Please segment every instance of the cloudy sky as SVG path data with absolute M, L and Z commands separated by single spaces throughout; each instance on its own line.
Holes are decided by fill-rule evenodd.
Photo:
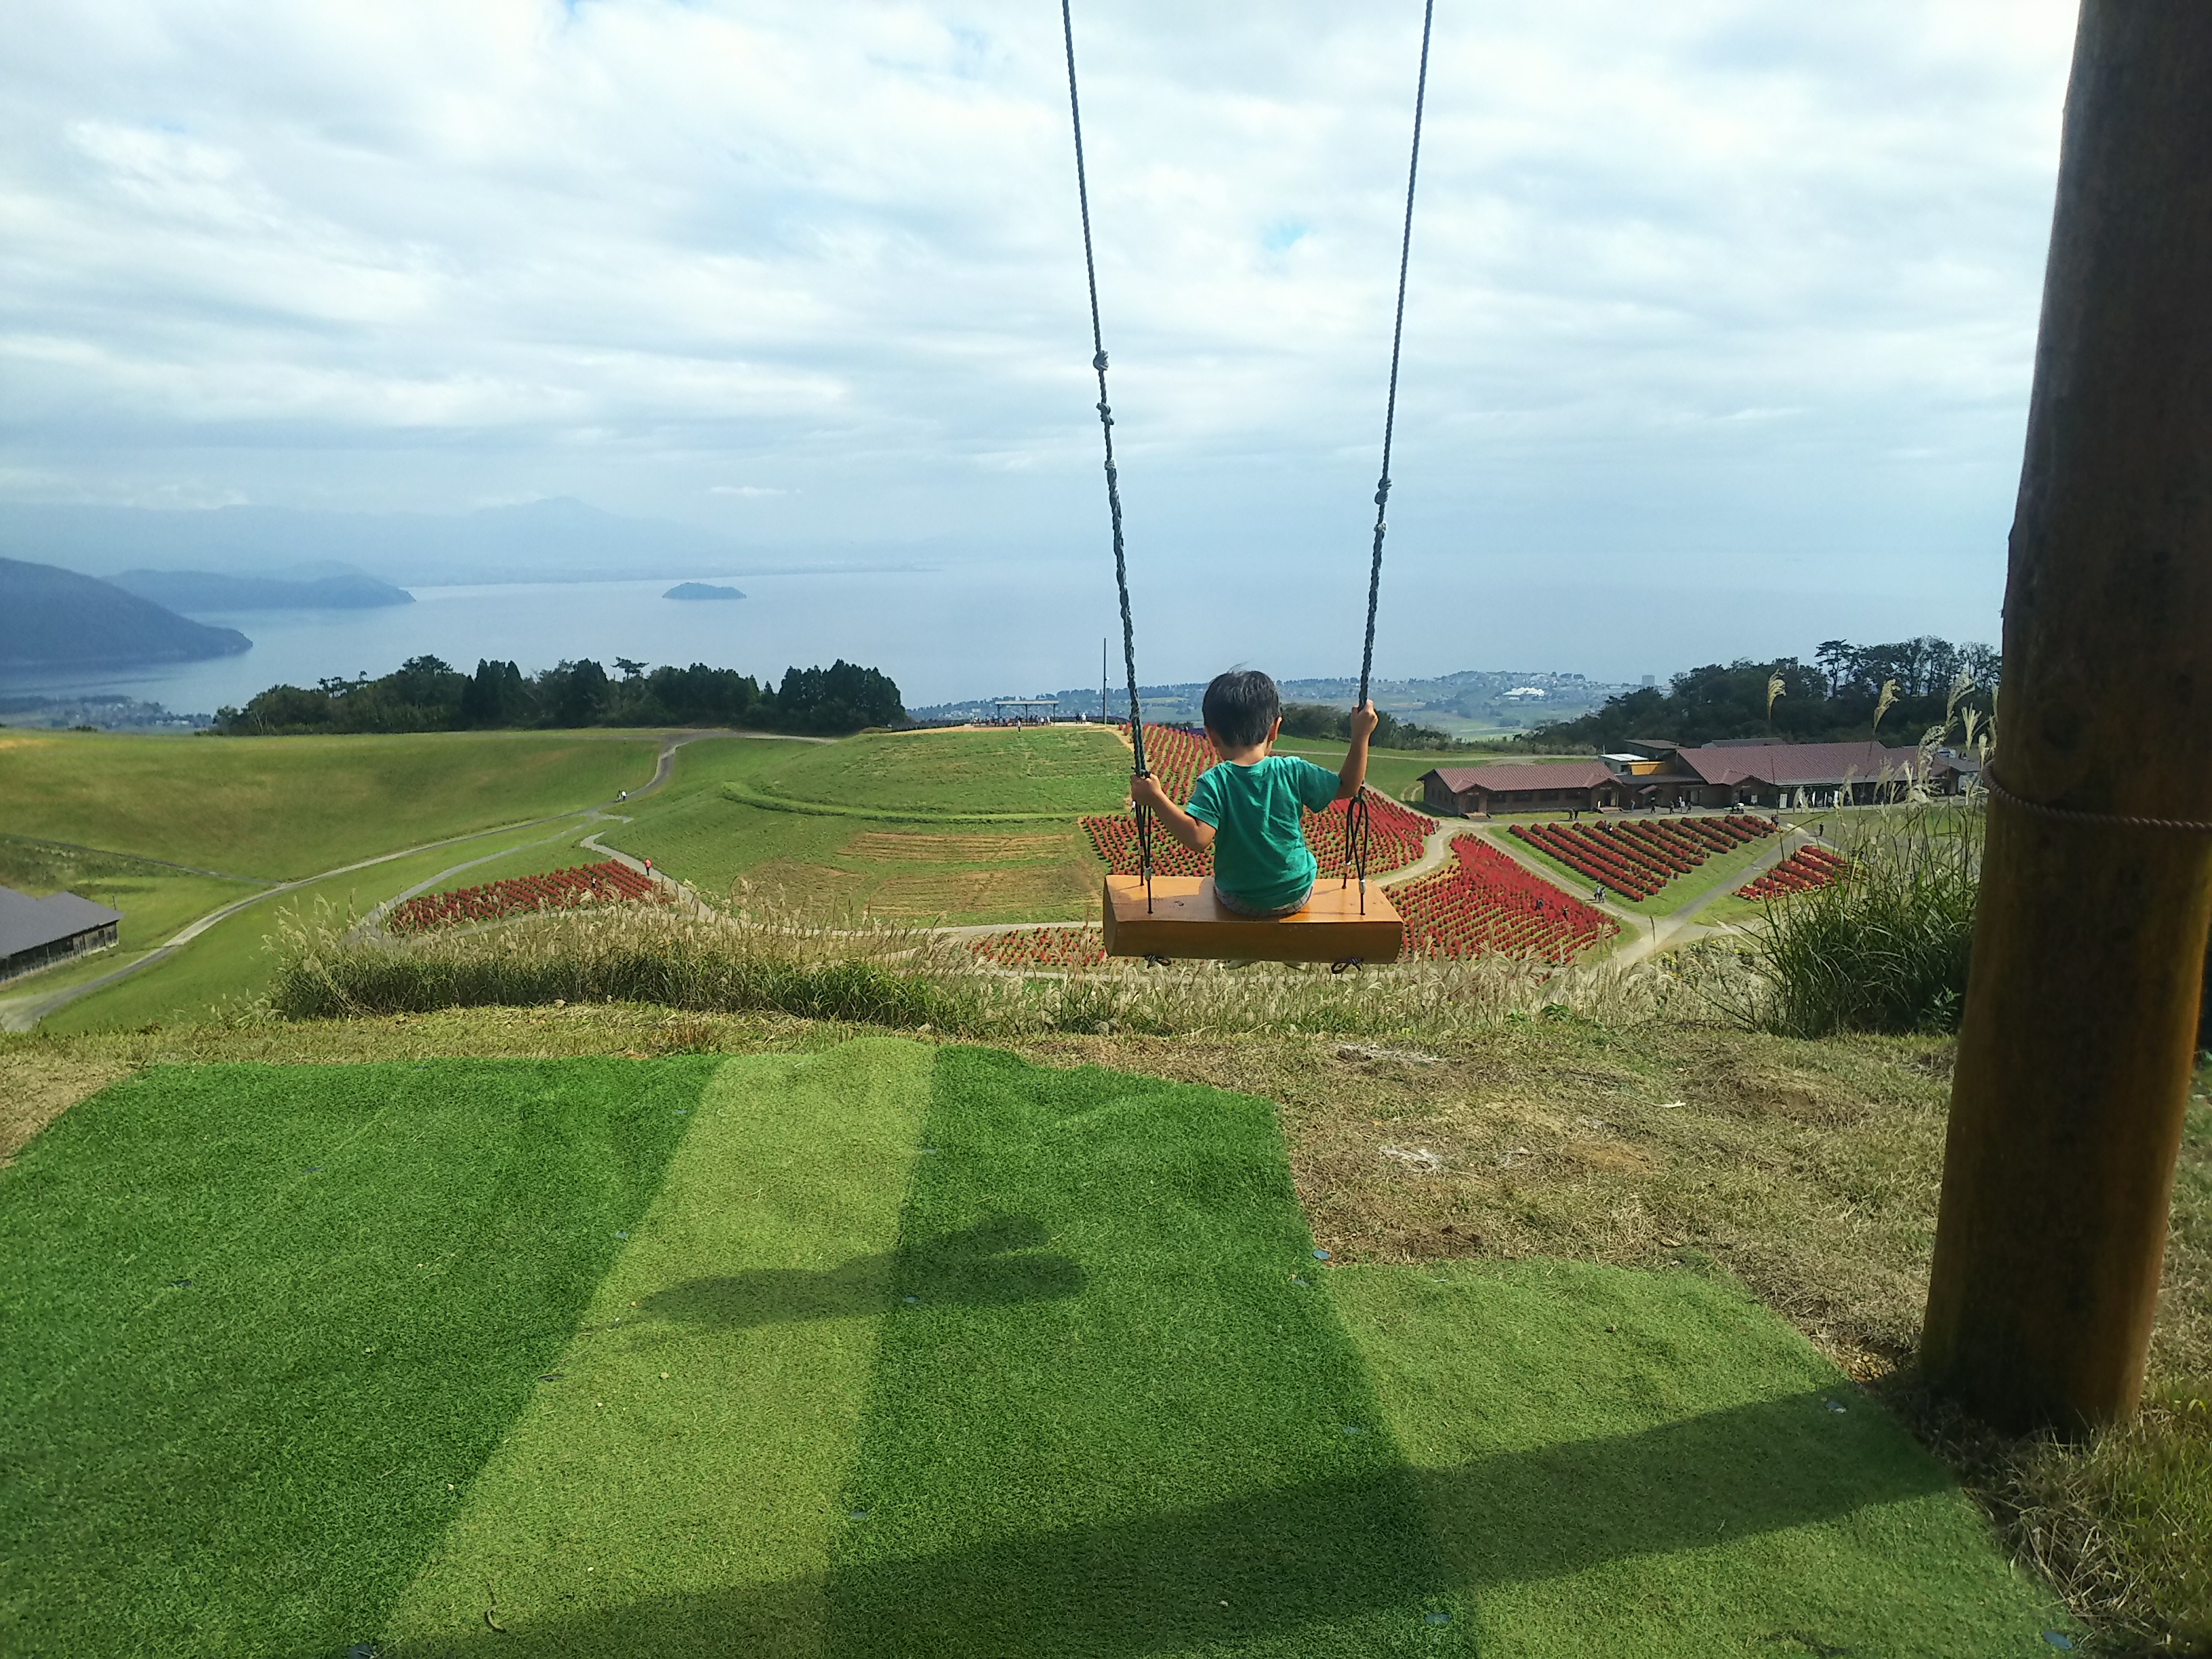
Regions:
M 438 513 L 551 495 L 713 527 L 783 559 L 931 561 L 971 597 L 980 636 L 1060 628 L 1094 654 L 1111 594 L 1057 9 L 1049 0 L 873 4 L 819 0 L 26 0 L 0 65 L 0 496 L 193 508 L 233 502 Z M 2074 14 L 2064 0 L 1868 0 L 1844 8 L 1745 0 L 1440 0 L 1411 291 L 1381 655 L 1388 672 L 1515 665 L 1620 675 L 1922 631 L 1995 638 Z M 1418 2 L 1079 0 L 1076 16 L 1105 318 L 1148 680 L 1252 659 L 1294 675 L 1354 668 L 1420 12 Z

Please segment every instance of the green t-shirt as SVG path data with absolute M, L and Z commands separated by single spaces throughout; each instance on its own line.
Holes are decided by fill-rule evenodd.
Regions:
M 1212 845 L 1217 886 L 1255 910 L 1275 908 L 1297 901 L 1316 879 L 1318 865 L 1302 833 L 1301 807 L 1320 811 L 1336 797 L 1338 776 L 1298 756 L 1274 755 L 1248 766 L 1227 762 L 1213 766 L 1198 779 L 1187 809 L 1193 817 L 1217 830 Z

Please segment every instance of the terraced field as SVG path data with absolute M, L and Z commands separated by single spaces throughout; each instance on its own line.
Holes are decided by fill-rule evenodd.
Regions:
M 646 859 L 709 896 L 837 914 L 866 913 L 900 921 L 969 922 L 1079 919 L 1095 902 L 1100 867 L 1075 821 L 1079 811 L 1114 811 L 1126 786 L 1127 749 L 1109 732 L 1093 727 L 871 735 L 830 745 L 726 739 L 704 740 L 681 751 L 670 787 L 637 807 L 633 823 L 609 829 L 605 843 Z

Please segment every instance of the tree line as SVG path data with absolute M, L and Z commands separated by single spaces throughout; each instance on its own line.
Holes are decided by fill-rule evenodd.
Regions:
M 728 726 L 807 734 L 840 735 L 905 720 L 896 684 L 878 671 L 838 660 L 829 667 L 787 668 L 780 684 L 771 686 L 736 671 L 701 665 L 654 667 L 618 657 L 611 677 L 596 660 L 567 661 L 526 677 L 514 661 L 481 660 L 472 676 L 427 654 L 408 659 L 397 672 L 379 678 L 324 678 L 313 687 L 272 685 L 239 708 L 221 708 L 214 730 L 226 735 L 380 732 L 594 726 Z
M 1445 751 L 1476 746 L 1464 743 L 1442 730 L 1401 720 L 1387 711 L 1377 710 L 1377 726 L 1372 741 L 1376 747 L 1393 750 Z M 1350 739 L 1350 713 L 1326 704 L 1286 703 L 1282 709 L 1282 733 L 1291 738 Z
M 1514 739 L 1520 748 L 1544 751 L 1607 750 L 1630 738 L 1661 738 L 1693 745 L 1723 738 L 1771 738 L 1796 743 L 1879 738 L 1894 744 L 1911 744 L 1955 713 L 1971 709 L 1985 720 L 1993 711 L 2002 662 L 1998 652 L 1983 644 L 1955 645 L 1931 635 L 1891 644 L 1862 647 L 1838 639 L 1821 643 L 1809 665 L 1792 656 L 1769 663 L 1744 659 L 1703 666 L 1673 675 L 1668 689 L 1642 688 L 1613 696 L 1600 708 L 1579 718 L 1542 724 Z

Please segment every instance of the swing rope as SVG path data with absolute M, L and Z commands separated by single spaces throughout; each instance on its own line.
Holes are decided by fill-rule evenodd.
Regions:
M 1097 376 L 1104 453 L 1104 467 L 1125 659 L 1134 769 L 1138 775 L 1149 776 L 1139 699 L 1131 603 L 1127 575 L 1122 514 L 1112 434 L 1114 423 L 1107 387 L 1108 355 L 1103 346 L 1081 127 L 1070 0 L 1062 0 L 1063 26 L 1073 143 L 1094 345 L 1091 364 Z M 1140 805 L 1135 810 L 1140 868 L 1146 889 L 1147 913 L 1153 909 L 1150 811 Z
M 1433 19 L 1434 0 L 1425 0 L 1424 23 L 1402 234 L 1381 471 L 1374 499 L 1378 511 L 1374 526 L 1362 665 L 1354 709 L 1365 706 L 1369 697 L 1387 518 L 1387 503 L 1391 487 L 1390 462 L 1395 430 L 1395 410 L 1399 382 L 1411 240 Z M 1364 915 L 1371 811 L 1364 787 L 1347 805 L 1346 821 L 1346 883 L 1358 872 L 1360 913 Z
M 1134 771 L 1148 777 L 1134 655 L 1133 617 L 1127 574 L 1123 521 L 1112 434 L 1114 422 L 1107 386 L 1108 355 L 1103 345 L 1083 142 L 1070 0 L 1061 0 L 1064 41 L 1094 352 L 1091 363 L 1097 380 L 1117 592 L 1122 632 Z M 1424 22 L 1401 251 L 1381 471 L 1374 499 L 1377 510 L 1373 535 L 1361 669 L 1355 708 L 1364 707 L 1369 699 L 1387 514 L 1414 204 L 1433 23 L 1434 0 L 1425 0 Z M 1371 808 L 1364 786 L 1346 805 L 1346 884 L 1357 874 L 1363 916 L 1371 832 Z M 1150 811 L 1140 805 L 1135 810 L 1140 870 L 1146 888 L 1147 913 L 1153 909 Z

